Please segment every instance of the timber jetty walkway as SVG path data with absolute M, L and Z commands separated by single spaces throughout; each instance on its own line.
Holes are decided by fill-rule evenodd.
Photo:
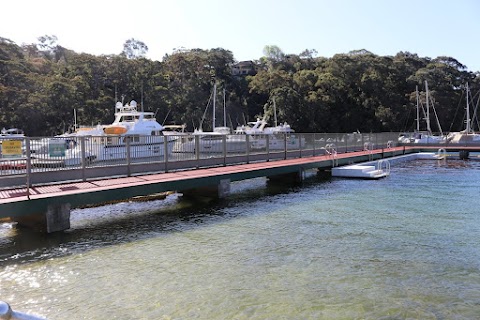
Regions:
M 288 149 L 286 137 L 284 147 L 280 150 L 263 150 L 228 153 L 225 148 L 214 154 L 202 154 L 198 152 L 179 154 L 164 152 L 167 156 L 136 159 L 127 156 L 126 161 L 117 161 L 113 163 L 81 161 L 72 167 L 61 165 L 45 165 L 44 161 L 42 166 L 37 166 L 34 161 L 38 159 L 27 153 L 27 157 L 1 159 L 4 167 L 0 176 L 0 218 L 15 221 L 20 225 L 48 233 L 70 229 L 70 210 L 74 208 L 169 192 L 180 192 L 186 195 L 206 195 L 220 197 L 228 196 L 231 182 L 259 177 L 263 177 L 284 183 L 288 181 L 299 182 L 303 180 L 305 171 L 312 169 L 323 171 L 329 171 L 335 167 L 389 158 L 405 154 L 440 148 L 439 146 L 396 146 L 392 139 L 399 136 L 391 133 L 385 134 L 369 135 L 353 142 L 329 139 L 318 139 L 314 136 L 308 137 L 296 148 Z M 441 146 L 452 151 L 467 150 L 476 151 L 480 149 L 455 146 Z M 316 141 L 324 145 L 317 148 Z

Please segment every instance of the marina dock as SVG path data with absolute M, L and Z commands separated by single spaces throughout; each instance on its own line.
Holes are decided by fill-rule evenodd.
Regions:
M 270 154 L 257 155 L 235 160 L 231 165 L 221 158 L 215 160 L 211 158 L 192 160 L 197 163 L 189 163 L 188 168 L 154 172 L 134 173 L 135 169 L 129 169 L 126 174 L 120 175 L 116 172 L 110 176 L 101 178 L 85 178 L 85 167 L 79 167 L 74 170 L 56 171 L 41 174 L 52 176 L 59 175 L 72 175 L 72 180 L 61 182 L 38 183 L 21 187 L 4 188 L 0 190 L 0 219 L 8 218 L 28 227 L 48 232 L 53 232 L 69 229 L 70 209 L 85 206 L 106 203 L 167 192 L 178 192 L 188 195 L 197 195 L 206 194 L 220 198 L 228 196 L 231 182 L 260 177 L 264 177 L 284 183 L 288 181 L 299 182 L 303 180 L 305 171 L 312 169 L 331 173 L 340 171 L 342 167 L 351 165 L 363 172 L 371 171 L 372 163 L 379 162 L 386 163 L 387 159 L 409 154 L 417 154 L 421 152 L 429 152 L 433 160 L 439 152 L 439 147 L 415 146 L 407 146 L 387 147 L 383 146 L 379 148 L 339 153 L 327 151 L 319 155 L 297 152 L 297 156 L 287 157 L 287 153 L 281 153 L 284 158 L 276 158 Z M 474 152 L 480 149 L 474 147 L 457 149 L 452 147 L 444 149 L 441 153 L 465 151 Z M 371 179 L 385 176 L 381 171 L 386 168 L 374 168 Z M 90 169 L 106 171 L 114 169 L 101 167 Z M 147 168 L 149 164 L 141 164 L 142 168 Z

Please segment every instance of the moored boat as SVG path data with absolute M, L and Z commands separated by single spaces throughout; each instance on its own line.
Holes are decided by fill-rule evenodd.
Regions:
M 0 137 L 3 138 L 10 138 L 21 137 L 25 137 L 24 131 L 20 129 L 16 128 L 8 128 L 10 129 L 3 128 L 0 133 Z
M 168 145 L 167 152 L 171 151 L 173 141 L 168 140 L 162 133 L 163 127 L 156 121 L 154 113 L 141 110 L 137 110 L 137 102 L 133 100 L 128 105 L 121 102 L 117 102 L 115 108 L 115 118 L 112 124 L 105 125 L 101 125 L 48 139 L 40 151 L 35 151 L 37 158 L 42 158 L 41 153 L 44 158 L 51 157 L 51 144 L 59 141 L 70 142 L 63 147 L 59 147 L 59 155 L 66 157 L 65 161 L 72 165 L 81 164 L 82 145 L 79 143 L 80 139 L 85 139 L 84 152 L 88 157 L 88 162 L 95 161 L 118 160 L 126 159 L 128 155 L 131 159 L 151 157 L 163 157 L 165 153 L 165 142 Z
M 432 107 L 440 134 L 438 135 L 433 134 L 431 127 L 430 114 L 430 108 L 429 97 L 428 84 L 425 80 L 426 98 L 426 107 L 420 106 L 420 100 L 418 91 L 418 87 L 416 87 L 416 130 L 411 133 L 401 133 L 398 138 L 398 142 L 401 144 L 440 144 L 445 143 L 448 141 L 446 136 L 444 135 L 439 121 L 436 112 L 435 108 L 432 104 Z M 425 130 L 420 130 L 420 110 L 423 112 L 426 128 Z
M 474 131 L 472 123 L 472 119 L 470 115 L 469 94 L 470 94 L 468 84 L 467 82 L 466 87 L 466 91 L 465 124 L 465 129 L 459 132 L 452 132 L 448 135 L 448 139 L 449 143 L 466 144 L 480 144 L 480 134 Z M 476 107 L 474 113 L 474 119 L 476 114 Z
M 141 158 L 158 156 L 162 157 L 165 153 L 165 143 L 168 143 L 167 152 L 171 150 L 173 141 L 168 141 L 163 134 L 163 126 L 157 122 L 154 113 L 138 109 L 137 101 L 133 100 L 128 104 L 117 102 L 115 108 L 115 118 L 112 124 L 106 125 L 100 125 L 91 130 L 76 133 L 77 136 L 88 136 L 86 146 L 87 149 L 95 155 L 97 161 L 124 159 L 127 158 L 128 148 L 130 158 Z

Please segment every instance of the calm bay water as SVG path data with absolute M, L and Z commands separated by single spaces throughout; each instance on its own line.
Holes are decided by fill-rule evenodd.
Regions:
M 0 299 L 9 303 L 16 310 L 41 315 L 50 319 L 449 319 L 478 319 L 480 312 L 480 161 L 449 161 L 445 163 L 430 161 L 416 161 L 395 165 L 389 178 L 376 181 L 336 179 L 324 181 L 312 175 L 302 186 L 293 187 L 269 185 L 262 178 L 233 184 L 230 198 L 214 202 L 188 201 L 176 195 L 158 201 L 122 203 L 72 212 L 72 230 L 52 235 L 32 234 L 6 223 L 0 225 Z

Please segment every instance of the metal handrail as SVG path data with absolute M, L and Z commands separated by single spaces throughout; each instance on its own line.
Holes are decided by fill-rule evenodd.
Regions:
M 131 148 L 132 155 L 128 152 L 123 151 L 123 159 L 115 148 L 109 149 L 108 154 L 112 159 L 99 159 L 92 155 L 99 152 L 95 148 L 96 139 L 105 139 L 105 143 L 114 143 L 122 137 L 70 137 L 66 138 L 56 137 L 49 138 L 27 137 L 18 140 L 23 140 L 26 151 L 31 150 L 31 157 L 25 158 L 25 154 L 20 158 L 0 159 L 0 181 L 5 178 L 4 183 L 0 184 L 1 188 L 10 187 L 30 187 L 35 184 L 65 181 L 86 181 L 114 175 L 129 175 L 140 174 L 145 167 L 144 172 L 151 172 L 192 169 L 207 165 L 214 165 L 256 161 L 268 161 L 284 159 L 288 157 L 307 157 L 322 154 L 328 154 L 333 150 L 328 150 L 329 146 L 334 145 L 337 154 L 365 149 L 366 143 L 368 152 L 372 153 L 373 145 L 386 145 L 388 141 L 392 141 L 397 133 L 361 134 L 350 135 L 340 134 L 314 133 L 298 133 L 295 138 L 299 140 L 299 145 L 294 147 L 286 144 L 286 137 L 283 137 L 283 148 L 270 148 L 270 135 L 262 135 L 258 137 L 266 140 L 266 146 L 253 149 L 251 145 L 252 139 L 255 135 L 246 135 L 245 139 L 246 147 L 244 151 L 227 152 L 224 147 L 210 152 L 200 149 L 199 135 L 179 135 L 178 142 L 190 140 L 190 148 L 182 152 L 175 151 L 168 145 L 174 142 L 172 138 L 162 137 L 163 149 L 155 149 L 153 143 L 159 143 L 160 139 L 154 137 L 144 136 L 144 145 L 151 146 L 152 154 L 133 159 L 136 147 L 127 139 L 127 147 Z M 73 140 L 77 152 L 76 158 L 90 158 L 85 161 L 66 162 L 66 149 L 63 156 L 61 152 L 51 155 L 48 140 Z M 20 164 L 28 162 L 28 168 L 21 168 Z M 3 169 L 12 162 L 13 169 Z M 334 167 L 338 160 L 336 156 L 331 155 L 334 159 Z M 63 161 L 66 163 L 62 166 L 57 164 Z M 54 180 L 48 182 L 49 177 Z M 108 156 L 106 151 L 103 157 Z
M 439 150 L 438 148 L 437 154 L 437 158 L 440 159 L 446 159 L 447 156 L 446 151 L 444 148 L 440 148 Z
M 390 174 L 391 166 L 389 161 L 385 159 L 384 159 L 377 161 L 376 169 L 384 172 L 388 175 Z

